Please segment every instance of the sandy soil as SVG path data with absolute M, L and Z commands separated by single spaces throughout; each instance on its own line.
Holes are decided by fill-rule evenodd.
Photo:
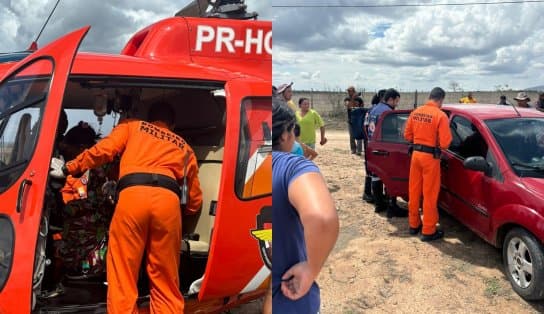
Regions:
M 338 241 L 318 279 L 321 289 L 322 313 L 537 313 L 544 312 L 544 302 L 530 303 L 523 300 L 514 292 L 502 271 L 501 252 L 489 245 L 451 217 L 441 214 L 440 221 L 446 233 L 445 239 L 432 244 L 421 242 L 418 237 L 409 236 L 407 218 L 387 219 L 384 214 L 375 214 L 372 206 L 361 201 L 364 175 L 362 157 L 350 154 L 347 131 L 329 130 L 327 132 L 328 144 L 316 148 L 320 155 L 315 160 L 322 172 L 336 201 L 341 227 Z M 399 204 L 406 207 L 405 202 Z

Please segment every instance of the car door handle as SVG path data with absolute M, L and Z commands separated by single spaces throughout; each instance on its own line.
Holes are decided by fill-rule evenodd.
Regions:
M 23 205 L 24 192 L 25 192 L 27 186 L 31 186 L 32 185 L 32 181 L 28 179 L 24 179 L 21 183 L 19 188 L 16 206 L 16 209 L 17 213 L 20 213 Z
M 389 154 L 389 152 L 381 150 L 374 150 L 373 149 L 372 154 L 382 156 L 388 156 Z

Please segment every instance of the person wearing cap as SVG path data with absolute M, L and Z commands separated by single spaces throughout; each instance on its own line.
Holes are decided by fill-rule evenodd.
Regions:
M 298 111 L 297 110 L 297 106 L 292 99 L 293 94 L 292 92 L 292 88 L 293 82 L 292 82 L 288 84 L 281 84 L 277 89 L 277 94 L 280 98 L 281 99 L 286 102 L 289 107 L 294 112 Z
M 445 96 L 445 92 L 441 87 L 436 87 L 431 90 L 428 103 L 412 111 L 406 123 L 404 138 L 412 144 L 413 151 L 411 157 L 409 177 L 409 233 L 416 236 L 421 230 L 421 241 L 432 241 L 442 238 L 445 233 L 441 230 L 437 230 L 438 217 L 437 203 L 440 187 L 440 153 L 442 149 L 447 149 L 451 143 L 452 137 L 447 116 L 441 109 Z M 423 222 L 419 214 L 420 202 L 423 195 Z
M 502 105 L 511 106 L 511 103 L 508 102 L 505 95 L 501 95 L 498 103 L 496 104 L 498 105 Z
M 472 103 L 477 103 L 477 101 L 473 96 L 472 92 L 469 92 L 468 95 L 459 99 L 459 103 L 469 104 Z
M 272 306 L 274 313 L 302 313 L 315 314 L 320 312 L 320 291 L 315 281 L 335 244 L 339 233 L 339 221 L 333 198 L 319 169 L 313 162 L 300 156 L 289 153 L 295 140 L 294 129 L 296 118 L 292 111 L 280 100 L 275 98 L 272 107 L 272 185 L 273 231 L 272 294 L 273 301 Z
M 517 94 L 517 97 L 513 97 L 515 98 L 513 99 L 517 101 L 517 106 L 523 108 L 531 108 L 530 102 L 530 98 L 528 97 L 527 93 L 522 91 Z
M 539 94 L 539 98 L 535 105 L 536 109 L 541 110 L 539 111 L 544 111 L 544 92 L 540 92 Z
M 356 139 L 355 133 L 353 129 L 354 124 L 352 119 L 355 114 L 352 114 L 354 110 L 358 110 L 364 106 L 364 102 L 362 98 L 357 93 L 354 86 L 349 86 L 346 90 L 348 94 L 344 99 L 344 104 L 346 108 L 347 112 L 348 125 L 349 137 L 351 153 L 353 154 L 362 155 L 362 145 L 363 140 L 362 138 Z M 367 113 L 363 113 L 362 116 L 357 114 L 357 117 L 361 116 L 364 121 L 364 115 Z M 359 123 L 355 123 L 356 125 Z

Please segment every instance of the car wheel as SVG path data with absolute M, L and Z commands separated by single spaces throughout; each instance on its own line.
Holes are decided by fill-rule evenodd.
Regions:
M 506 274 L 514 290 L 523 298 L 527 300 L 539 300 L 544 299 L 544 254 L 543 247 L 535 237 L 525 230 L 520 228 L 515 228 L 508 232 L 503 243 L 503 258 Z

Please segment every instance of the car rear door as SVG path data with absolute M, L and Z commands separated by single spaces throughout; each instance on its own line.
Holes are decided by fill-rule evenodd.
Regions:
M 265 289 L 270 277 L 271 243 L 272 231 L 271 194 L 272 190 L 271 159 L 271 136 L 272 124 L 270 83 L 241 80 L 227 82 L 225 89 L 227 100 L 227 118 L 224 156 L 218 202 L 208 261 L 203 282 L 199 295 L 200 300 L 223 298 Z
M 0 313 L 30 313 L 36 245 L 42 214 L 42 210 L 56 130 L 66 83 L 75 54 L 81 41 L 90 28 L 84 27 L 59 39 L 30 55 L 8 71 L 0 83 L 0 98 L 3 102 L 0 107 L 0 205 L 0 241 L 2 245 L 0 252 Z
M 382 114 L 374 132 L 373 137 L 369 142 L 365 154 L 369 171 L 381 178 L 384 184 L 387 189 L 387 193 L 392 196 L 399 196 L 407 200 L 408 198 L 408 180 L 410 164 L 410 157 L 408 154 L 408 143 L 404 138 L 405 125 L 411 111 L 407 110 L 399 110 L 397 111 L 389 111 Z

